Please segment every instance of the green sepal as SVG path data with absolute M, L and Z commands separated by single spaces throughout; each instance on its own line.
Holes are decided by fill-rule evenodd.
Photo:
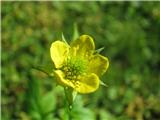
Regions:
M 74 23 L 73 30 L 73 34 L 72 39 L 73 41 L 77 39 L 79 37 L 79 33 L 78 28 L 76 23 Z
M 64 87 L 65 94 L 68 104 L 69 109 L 72 109 L 72 106 L 75 99 L 77 95 L 77 92 L 73 90 L 73 88 L 68 87 Z
M 62 36 L 60 37 L 62 37 L 62 41 L 68 45 L 69 47 L 69 45 L 66 40 L 63 33 L 62 32 Z
M 100 85 L 107 87 L 109 86 L 107 85 L 102 81 L 100 79 Z
M 97 53 L 101 53 L 104 49 L 106 47 L 102 47 L 98 49 L 94 52 Z

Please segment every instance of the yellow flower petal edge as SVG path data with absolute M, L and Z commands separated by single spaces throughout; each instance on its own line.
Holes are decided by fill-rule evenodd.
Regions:
M 83 76 L 83 77 L 78 80 L 80 81 L 68 80 L 64 79 L 64 75 L 62 71 L 58 70 L 55 71 L 55 76 L 57 79 L 58 84 L 60 84 L 60 85 L 68 87 L 68 86 L 73 88 L 74 89 L 78 92 L 83 94 L 85 93 L 89 93 L 93 92 L 98 89 L 99 85 L 99 81 L 100 82 L 98 77 L 97 75 L 93 73 L 89 75 Z
M 73 85 L 72 81 L 65 79 L 64 78 L 64 73 L 60 70 L 56 70 L 55 69 L 54 74 L 58 83 L 59 84 L 63 86 L 68 86 L 74 88 L 74 83 Z
M 99 76 L 105 73 L 109 66 L 109 62 L 108 58 L 103 56 L 99 54 L 95 54 L 97 55 L 93 55 L 90 60 L 89 63 L 89 68 L 88 66 L 89 70 L 88 69 L 89 73 L 94 73 L 98 75 Z
M 67 58 L 69 52 L 69 48 L 68 47 L 64 42 L 58 41 L 56 41 L 52 43 L 50 50 L 50 54 L 56 68 L 60 68 L 64 62 Z
M 88 93 L 90 93 L 96 91 L 99 87 L 99 83 L 100 81 L 97 75 L 93 73 L 90 74 L 85 76 L 84 76 L 78 81 L 75 88 L 74 89 L 78 92 L 83 94 Z
M 71 43 L 71 51 L 73 56 L 75 56 L 88 57 L 91 53 L 92 55 L 92 53 L 95 49 L 95 45 L 93 39 L 93 38 L 88 35 L 84 35 L 80 36 L 77 40 L 73 41 L 73 43 Z

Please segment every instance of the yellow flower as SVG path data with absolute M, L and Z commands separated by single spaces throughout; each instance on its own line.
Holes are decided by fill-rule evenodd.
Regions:
M 50 50 L 51 59 L 53 60 L 56 69 L 54 72 L 55 76 L 57 79 L 58 84 L 59 84 L 65 87 L 70 87 L 74 89 L 76 91 L 80 93 L 88 93 L 93 92 L 98 89 L 100 81 L 98 76 L 102 75 L 107 69 L 109 65 L 108 59 L 105 57 L 95 52 L 95 45 L 93 40 L 90 36 L 86 35 L 82 35 L 76 40 L 72 42 L 70 46 L 64 42 L 60 41 L 59 40 L 52 43 Z

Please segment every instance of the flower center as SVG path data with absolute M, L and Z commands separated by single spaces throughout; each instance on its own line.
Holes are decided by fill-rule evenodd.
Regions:
M 71 59 L 67 59 L 66 63 L 63 65 L 62 70 L 65 74 L 65 78 L 70 80 L 74 80 L 78 79 L 78 76 L 83 75 L 86 71 L 86 61 L 80 58 L 69 58 Z

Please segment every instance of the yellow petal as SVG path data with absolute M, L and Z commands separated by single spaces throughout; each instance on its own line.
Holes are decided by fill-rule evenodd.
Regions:
M 106 72 L 107 68 L 108 70 L 109 64 L 108 58 L 105 57 L 99 54 L 95 54 L 97 55 L 93 55 L 90 60 L 88 66 L 88 72 L 90 73 L 94 73 L 98 75 L 98 76 L 104 74 L 102 73 Z
M 88 35 L 84 35 L 80 36 L 77 40 L 73 41 L 72 45 L 71 43 L 71 54 L 74 56 L 86 57 L 90 56 L 93 52 L 95 48 L 95 45 L 93 40 L 92 37 L 91 37 Z
M 68 86 L 74 88 L 74 83 L 73 85 L 72 81 L 65 79 L 64 78 L 64 73 L 60 70 L 55 70 L 54 73 L 57 81 L 59 85 L 66 86 Z
M 64 74 L 61 70 L 57 70 L 53 73 L 55 73 L 55 76 L 57 81 L 59 85 L 66 87 L 71 87 L 76 91 L 80 93 L 83 93 L 84 94 L 93 92 L 98 89 L 100 80 L 99 79 L 97 75 L 93 73 L 92 74 L 81 77 L 81 79 L 80 79 L 76 81 L 77 80 L 72 80 L 64 79 Z
M 74 88 L 77 92 L 82 93 L 84 94 L 93 92 L 98 89 L 100 80 L 99 79 L 97 75 L 93 73 L 89 75 L 87 75 L 83 77 L 78 81 L 76 81 L 75 88 Z
M 59 41 L 56 41 L 52 43 L 50 50 L 51 59 L 52 59 L 56 68 L 60 68 L 65 60 L 66 60 L 69 52 L 69 49 L 67 45 L 63 42 Z

